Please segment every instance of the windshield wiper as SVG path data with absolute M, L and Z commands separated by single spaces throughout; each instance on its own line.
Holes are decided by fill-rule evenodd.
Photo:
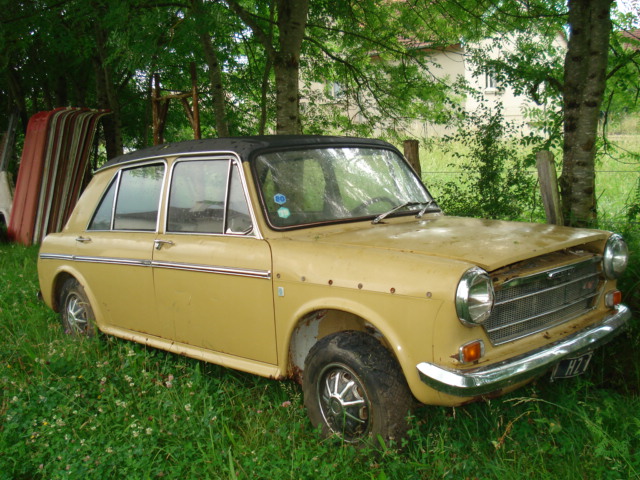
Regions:
M 378 224 L 388 216 L 403 208 L 410 206 L 425 205 L 423 204 L 427 203 L 427 209 L 430 203 L 436 203 L 432 201 L 430 202 L 413 202 L 409 201 L 410 202 L 405 202 L 397 206 L 390 210 L 379 215 L 374 219 L 372 220 L 372 224 Z
M 427 202 L 424 208 L 416 215 L 416 218 L 421 218 L 429 209 L 433 207 L 433 210 L 429 210 L 435 212 L 436 212 L 441 210 L 436 203 L 435 200 L 431 199 L 428 203 Z

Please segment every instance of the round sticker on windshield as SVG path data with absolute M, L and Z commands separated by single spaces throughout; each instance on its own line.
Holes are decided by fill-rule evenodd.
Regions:
M 289 218 L 290 214 L 290 210 L 289 209 L 285 207 L 282 207 L 277 210 L 278 217 L 285 219 Z
M 277 194 L 274 196 L 274 200 L 276 204 L 281 205 L 285 204 L 287 201 L 286 196 L 282 194 Z

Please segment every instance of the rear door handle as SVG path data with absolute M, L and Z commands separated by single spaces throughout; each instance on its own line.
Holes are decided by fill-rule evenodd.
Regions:
M 84 237 L 80 236 L 76 238 L 75 241 L 81 243 L 86 243 L 91 242 L 91 238 L 89 237 Z

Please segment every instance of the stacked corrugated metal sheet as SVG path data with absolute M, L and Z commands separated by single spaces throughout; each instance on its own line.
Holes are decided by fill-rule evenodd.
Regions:
M 89 162 L 89 156 L 98 120 L 109 112 L 105 110 L 96 110 L 73 108 L 59 108 L 55 110 L 38 113 L 29 119 L 16 185 L 8 231 L 9 239 L 27 245 L 40 242 L 47 233 L 60 231 L 68 218 L 80 195 Z

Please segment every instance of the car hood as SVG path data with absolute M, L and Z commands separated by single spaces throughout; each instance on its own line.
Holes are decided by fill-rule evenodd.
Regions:
M 433 218 L 372 225 L 369 222 L 365 228 L 343 228 L 339 230 L 327 230 L 309 235 L 308 240 L 328 244 L 341 245 L 365 248 L 377 248 L 447 258 L 470 263 L 490 271 L 532 257 L 593 241 L 605 239 L 609 233 L 604 231 L 572 228 L 545 224 L 514 222 L 443 216 Z

